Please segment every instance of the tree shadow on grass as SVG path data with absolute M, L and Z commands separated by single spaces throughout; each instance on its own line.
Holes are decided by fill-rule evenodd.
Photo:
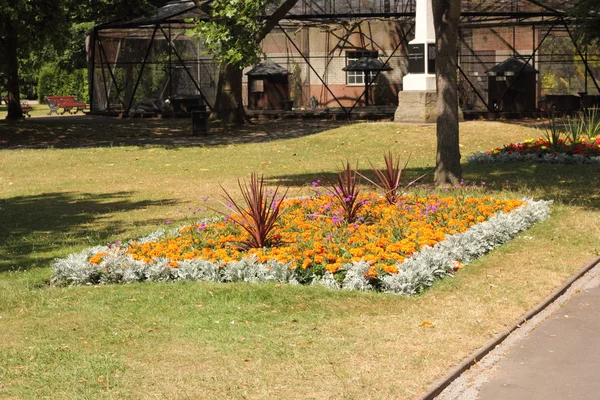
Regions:
M 467 164 L 463 166 L 465 178 L 476 182 L 485 181 L 489 189 L 496 191 L 508 191 L 528 194 L 545 199 L 549 199 L 566 204 L 594 210 L 600 210 L 600 169 L 598 165 L 542 164 L 524 164 L 514 163 L 512 164 Z
M 123 119 L 101 116 L 68 116 L 64 117 L 40 117 L 17 121 L 0 121 L 0 149 L 24 149 L 104 147 L 121 146 L 160 146 L 168 148 L 220 146 L 225 145 L 267 142 L 277 140 L 297 138 L 336 128 L 350 122 L 331 120 L 284 120 L 258 121 L 249 125 L 241 126 L 214 122 L 209 124 L 209 133 L 202 136 L 191 136 L 191 119 Z
M 321 172 L 285 175 L 278 175 L 265 177 L 265 181 L 272 185 L 280 185 L 286 187 L 302 187 L 327 188 L 332 185 L 327 181 L 337 183 L 337 172 L 326 171 Z M 433 168 L 407 168 L 403 173 L 400 188 L 422 176 L 415 184 L 419 185 L 424 184 L 431 185 L 433 181 Z M 358 172 L 365 177 L 375 182 L 377 182 L 372 169 L 359 169 Z M 374 186 L 364 178 L 361 177 L 361 183 L 368 187 Z M 318 186 L 313 186 L 314 182 Z M 342 165 L 340 164 L 340 172 Z
M 130 201 L 132 192 L 125 192 L 98 194 L 67 192 L 59 192 L 28 196 L 19 196 L 0 200 L 0 272 L 15 270 L 26 270 L 37 267 L 47 266 L 57 256 L 65 256 L 73 247 L 90 246 L 107 243 L 110 238 L 123 233 L 126 225 L 120 221 L 109 220 L 109 215 L 118 212 L 145 209 L 150 206 L 176 204 L 174 200 Z M 165 221 L 146 221 L 157 225 Z
M 600 210 L 600 169 L 598 165 L 521 164 L 463 164 L 463 179 L 466 185 L 475 185 L 480 186 L 483 181 L 487 191 L 502 197 L 501 192 L 508 192 L 526 196 L 557 201 L 562 203 L 594 210 Z M 322 177 L 326 175 L 332 182 L 336 182 L 336 173 L 327 171 L 327 173 L 310 173 L 272 176 L 268 180 L 269 184 L 293 187 L 310 187 L 312 182 L 321 180 L 320 186 L 328 186 L 327 181 Z M 432 184 L 434 172 L 432 168 L 406 168 L 401 183 L 401 187 L 423 175 L 427 174 L 416 185 L 424 184 L 428 185 Z M 373 172 L 368 169 L 359 169 L 360 173 L 373 180 Z M 370 185 L 364 178 L 363 183 Z

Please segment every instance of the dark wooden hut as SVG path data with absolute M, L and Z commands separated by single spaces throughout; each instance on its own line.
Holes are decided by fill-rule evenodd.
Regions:
M 496 111 L 509 112 L 535 111 L 537 106 L 536 103 L 536 74 L 539 72 L 531 66 L 516 58 L 510 58 L 495 66 L 486 72 L 488 76 L 488 100 L 491 107 Z
M 262 110 L 291 109 L 291 103 L 289 95 L 289 84 L 288 79 L 289 73 L 285 68 L 270 60 L 268 60 L 259 64 L 245 74 L 248 76 L 248 108 L 254 110 Z

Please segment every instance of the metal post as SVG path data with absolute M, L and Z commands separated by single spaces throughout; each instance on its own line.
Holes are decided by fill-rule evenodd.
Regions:
M 127 109 L 123 112 L 128 115 L 134 99 L 138 87 L 141 80 L 142 75 L 153 44 L 156 33 L 160 25 L 156 24 L 149 44 L 142 64 L 139 73 L 133 92 L 129 101 Z
M 173 96 L 172 95 L 172 57 L 171 44 L 170 46 L 171 40 L 171 25 L 169 22 L 168 27 L 169 36 L 167 37 L 168 51 L 169 73 L 169 97 Z
M 95 63 L 96 43 L 96 39 L 97 31 L 95 27 L 92 32 L 91 44 L 90 46 L 92 50 L 91 59 L 90 65 L 91 64 L 88 86 L 88 90 L 90 98 L 90 112 L 94 112 L 94 91 L 95 69 Z
M 533 52 L 526 62 L 521 68 L 515 76 L 515 77 L 519 76 L 531 60 L 537 51 L 541 46 L 545 39 L 549 34 L 552 30 L 554 28 L 555 24 L 550 27 L 550 28 L 546 33 L 542 39 L 537 47 Z M 516 81 L 516 79 L 514 79 L 509 85 L 506 90 L 498 100 L 497 103 L 499 105 L 507 93 L 508 93 L 512 86 Z
M 597 90 L 600 92 L 600 87 L 588 65 L 587 60 L 587 58 L 584 58 L 575 40 L 574 39 L 568 26 L 564 19 L 563 17 L 562 20 L 568 34 L 572 41 L 577 52 L 584 63 L 586 70 L 589 74 Z
M 294 47 L 300 54 L 301 56 L 313 72 L 318 77 L 321 82 L 343 110 L 347 117 L 349 116 L 349 113 L 339 100 L 333 93 L 314 68 L 306 58 L 305 56 L 300 50 L 296 44 L 291 38 L 286 31 L 280 26 L 279 22 L 277 25 L 282 31 L 287 38 Z
M 365 97 L 365 106 L 368 106 L 369 104 L 369 81 L 370 71 L 364 71 L 363 74 L 364 74 L 365 92 L 364 91 Z
M 171 43 L 164 30 L 160 28 L 161 31 L 167 40 L 169 40 L 169 45 L 172 49 L 173 53 L 175 54 L 188 76 L 192 81 L 199 93 L 205 103 L 212 112 L 214 108 L 210 104 L 207 98 L 204 94 L 202 90 L 187 67 L 184 61 L 177 51 L 173 44 Z
M 388 64 L 390 60 L 403 43 L 406 38 L 411 31 L 414 27 L 414 24 L 411 28 L 407 29 L 403 36 L 399 41 L 397 45 L 389 56 L 384 63 L 384 66 Z M 368 88 L 371 84 L 372 81 L 375 81 L 382 71 L 383 70 L 378 70 L 376 74 L 370 82 L 366 89 L 365 94 L 368 89 Z M 358 97 L 358 98 L 350 109 L 349 113 L 351 113 L 354 108 L 355 108 L 362 97 L 362 95 Z
M 587 68 L 584 75 L 584 87 L 586 94 L 588 91 L 588 75 Z M 584 54 L 585 55 L 584 64 L 587 63 L 588 51 L 587 52 L 588 47 L 586 43 L 585 47 Z

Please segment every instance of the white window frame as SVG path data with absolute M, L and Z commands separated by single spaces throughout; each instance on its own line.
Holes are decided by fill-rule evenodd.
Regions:
M 379 56 L 378 51 L 366 50 L 360 50 L 358 51 L 346 51 L 346 66 L 362 57 L 369 57 L 378 58 Z M 365 86 L 364 77 L 365 75 L 363 71 L 346 71 L 346 86 Z M 377 71 L 370 71 L 370 77 L 372 81 L 375 78 Z

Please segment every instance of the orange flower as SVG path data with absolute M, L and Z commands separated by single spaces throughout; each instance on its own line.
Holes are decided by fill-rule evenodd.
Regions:
M 221 221 L 205 224 L 203 230 L 189 227 L 181 229 L 179 236 L 165 238 L 143 244 L 131 243 L 126 252 L 135 259 L 149 263 L 160 257 L 168 257 L 171 267 L 179 266 L 179 261 L 197 258 L 224 263 L 254 256 L 261 262 L 276 260 L 282 263 L 290 263 L 290 268 L 309 268 L 315 265 L 322 265 L 331 273 L 339 272 L 344 264 L 363 259 L 371 265 L 368 275 L 374 277 L 384 274 L 394 274 L 398 272 L 398 264 L 426 245 L 432 246 L 443 240 L 446 236 L 465 231 L 471 225 L 482 222 L 499 212 L 508 212 L 523 204 L 518 200 L 500 200 L 487 197 L 477 198 L 457 198 L 432 195 L 425 197 L 404 196 L 399 199 L 398 205 L 390 205 L 375 193 L 366 193 L 358 197 L 364 203 L 354 224 L 339 223 L 339 209 L 329 195 L 314 198 L 286 200 L 286 211 L 278 222 L 276 234 L 278 244 L 268 248 L 244 250 L 234 245 L 245 240 L 249 235 L 231 221 Z M 100 253 L 90 257 L 90 263 L 100 263 L 106 254 Z
M 89 261 L 92 264 L 99 264 L 106 255 L 106 253 L 98 253 L 90 258 Z

